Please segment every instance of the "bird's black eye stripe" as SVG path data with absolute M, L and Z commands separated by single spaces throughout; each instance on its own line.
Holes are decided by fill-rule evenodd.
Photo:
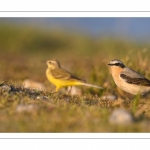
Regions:
M 114 63 L 116 64 L 108 64 L 111 66 L 119 66 L 121 64 L 118 63 Z
M 123 65 L 125 64 L 119 63 L 114 64 L 117 66 L 120 66 L 122 68 L 126 67 Z
M 120 63 L 115 63 L 114 65 L 118 66 L 122 65 Z
M 125 67 L 124 64 L 119 64 L 120 67 L 123 68 Z
M 125 64 L 120 63 L 116 63 L 114 64 L 108 64 L 111 66 L 120 66 L 122 68 L 126 67 L 123 65 Z

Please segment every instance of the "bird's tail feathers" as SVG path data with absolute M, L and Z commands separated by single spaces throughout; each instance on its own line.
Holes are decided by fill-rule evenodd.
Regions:
M 88 83 L 82 83 L 82 85 L 83 85 L 96 88 L 103 89 L 103 87 L 95 85 Z

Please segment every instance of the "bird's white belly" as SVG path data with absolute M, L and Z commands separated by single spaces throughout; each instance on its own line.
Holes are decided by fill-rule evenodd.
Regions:
M 127 92 L 134 95 L 141 94 L 143 95 L 144 94 L 150 91 L 150 87 L 143 86 L 134 84 L 131 84 L 124 81 L 121 77 L 117 78 L 114 77 L 114 80 L 117 86 L 126 92 Z

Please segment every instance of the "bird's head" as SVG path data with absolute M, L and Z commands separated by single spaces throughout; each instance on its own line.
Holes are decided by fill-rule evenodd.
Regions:
M 48 68 L 52 69 L 61 68 L 60 63 L 55 59 L 51 60 L 46 61 L 46 63 L 48 66 Z
M 124 68 L 125 66 L 122 61 L 121 61 L 117 59 L 113 59 L 115 60 L 111 60 L 108 65 L 111 67 Z

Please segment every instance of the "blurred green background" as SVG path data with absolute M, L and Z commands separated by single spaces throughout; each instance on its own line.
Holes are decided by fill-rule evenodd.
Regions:
M 83 69 L 85 69 L 84 73 L 82 75 L 85 79 L 84 75 L 88 76 L 88 73 L 93 72 L 94 68 L 103 68 L 107 69 L 107 63 L 111 60 L 115 58 L 120 59 L 126 63 L 131 60 L 132 63 L 136 64 L 140 61 L 136 58 L 143 56 L 145 60 L 149 55 L 149 40 L 147 37 L 149 30 L 146 30 L 150 21 L 150 19 L 140 18 L 80 18 L 0 18 L 0 48 L 1 70 L 3 70 L 1 73 L 0 78 L 4 80 L 22 80 L 26 78 L 32 78 L 37 79 L 43 82 L 45 81 L 45 71 L 46 65 L 41 62 L 52 58 L 56 58 L 67 68 L 71 71 L 76 73 L 83 72 Z M 89 70 L 86 70 L 85 65 L 89 66 Z M 144 24 L 146 26 L 139 25 L 139 22 Z M 138 56 L 138 51 L 141 54 Z M 142 34 L 140 33 L 145 32 Z

